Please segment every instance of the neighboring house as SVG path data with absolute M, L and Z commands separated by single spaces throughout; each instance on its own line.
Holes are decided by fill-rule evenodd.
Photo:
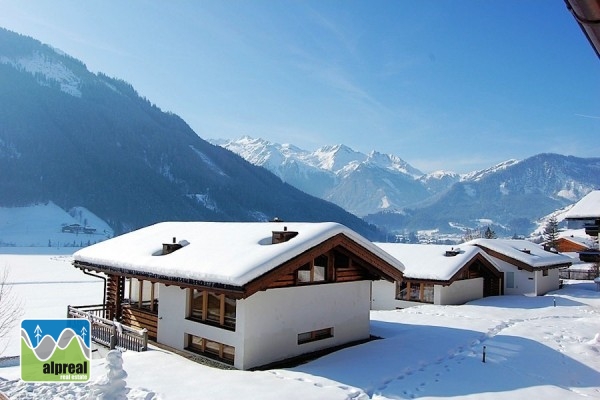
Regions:
M 587 225 L 598 225 L 597 222 L 600 218 L 600 190 L 593 190 L 572 206 L 571 209 L 566 212 L 564 218 L 567 222 L 567 227 L 570 229 L 578 229 L 583 228 Z M 597 229 L 596 231 L 596 235 L 591 236 L 597 236 Z
M 372 309 L 380 310 L 409 307 L 426 303 L 441 305 L 450 305 L 463 304 L 469 301 L 489 296 L 502 294 L 502 274 L 493 263 L 484 251 L 474 246 L 452 247 L 444 245 L 411 244 L 391 243 L 375 243 L 382 249 L 401 261 L 405 267 L 404 272 L 404 278 L 401 282 L 374 281 L 372 285 Z
M 577 236 L 571 235 L 560 236 L 556 241 L 556 251 L 561 253 L 585 251 L 586 250 L 593 246 L 593 242 L 589 238 Z
M 106 318 L 119 320 L 122 324 L 147 328 L 152 339 L 176 349 L 194 352 L 231 364 L 240 370 L 261 366 L 309 353 L 370 338 L 369 320 L 371 280 L 385 279 L 393 282 L 402 280 L 403 264 L 352 230 L 335 223 L 308 223 L 266 222 L 260 223 L 164 222 L 122 235 L 80 250 L 74 254 L 74 266 L 84 271 L 92 271 L 106 276 Z
M 476 246 L 481 248 L 492 258 L 494 263 L 504 274 L 504 294 L 509 295 L 522 294 L 527 295 L 542 295 L 550 291 L 560 289 L 559 269 L 569 267 L 572 262 L 571 258 L 565 255 L 544 250 L 542 246 L 526 240 L 500 239 L 474 239 L 461 246 Z

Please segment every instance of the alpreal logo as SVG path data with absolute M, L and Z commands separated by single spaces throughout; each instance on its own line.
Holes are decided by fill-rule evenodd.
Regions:
M 85 319 L 33 319 L 21 321 L 21 380 L 28 382 L 86 382 L 90 380 L 91 343 L 90 336 L 90 321 Z

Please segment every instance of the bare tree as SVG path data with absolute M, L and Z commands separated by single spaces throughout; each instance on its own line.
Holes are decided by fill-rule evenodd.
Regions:
M 4 269 L 0 270 L 0 339 L 5 338 L 11 331 L 14 326 L 21 317 L 23 312 L 20 300 L 12 291 L 12 286 L 8 284 L 9 269 L 5 267 Z M 8 344 L 7 340 L 4 346 L 0 346 L 0 354 L 4 353 Z

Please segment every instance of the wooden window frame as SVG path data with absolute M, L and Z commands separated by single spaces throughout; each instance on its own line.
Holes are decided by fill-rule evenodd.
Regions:
M 208 358 L 214 359 L 229 365 L 234 365 L 235 357 L 235 347 L 202 337 L 186 333 L 187 339 L 186 337 L 187 343 L 186 350 L 199 354 Z M 194 344 L 194 339 L 199 339 L 200 345 Z M 216 348 L 216 352 L 212 350 Z
M 334 337 L 333 331 L 333 327 L 330 327 L 322 329 L 300 333 L 297 336 L 297 344 L 299 345 L 303 344 L 326 339 Z
M 333 269 L 331 267 L 332 262 L 332 258 L 330 254 L 322 254 L 310 260 L 310 262 L 306 263 L 296 270 L 295 275 L 296 285 L 305 285 L 326 283 L 331 281 L 333 273 Z M 317 276 L 316 268 L 323 268 L 323 279 L 315 280 Z M 317 265 L 316 260 L 320 258 L 325 258 L 325 265 Z M 300 278 L 301 272 L 305 273 L 309 272 L 308 280 Z
M 128 301 L 129 307 L 152 312 L 153 313 L 158 313 L 158 298 L 156 298 L 156 287 L 155 289 L 156 282 L 141 279 L 132 277 L 128 277 L 124 279 L 126 279 L 128 286 Z M 132 301 L 132 287 L 133 279 L 136 279 L 138 282 L 138 286 L 137 301 Z M 150 300 L 143 301 L 144 295 L 144 282 L 150 282 Z
M 405 301 L 418 302 L 428 304 L 434 304 L 434 283 L 417 282 L 403 281 L 401 282 L 396 282 L 396 300 L 401 300 Z M 425 289 L 431 287 L 431 301 L 425 300 Z M 412 295 L 417 294 L 416 297 Z
M 237 316 L 237 299 L 227 296 L 222 293 L 217 293 L 206 290 L 192 288 L 188 288 L 188 306 L 187 319 L 197 322 L 203 323 L 229 330 L 235 331 Z M 209 318 L 209 296 L 213 296 L 219 299 L 219 312 L 216 319 L 212 318 Z M 202 309 L 195 308 L 193 302 L 195 292 L 202 292 Z M 234 317 L 226 316 L 226 300 L 233 301 L 234 313 Z M 198 310 L 201 317 L 197 317 L 193 316 L 193 310 Z

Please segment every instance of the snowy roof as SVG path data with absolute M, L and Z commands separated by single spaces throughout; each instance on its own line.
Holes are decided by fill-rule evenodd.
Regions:
M 507 239 L 475 239 L 465 243 L 468 245 L 480 246 L 521 262 L 534 268 L 540 268 L 564 264 L 571 263 L 571 258 L 567 256 L 547 251 L 541 246 L 527 240 Z
M 595 241 L 589 236 L 581 236 L 586 234 L 584 229 L 580 229 L 578 230 L 571 230 L 563 232 L 559 232 L 559 239 L 563 239 L 579 245 L 585 246 L 589 248 L 594 247 Z
M 405 266 L 404 273 L 404 278 L 415 279 L 420 279 L 448 281 L 463 267 L 479 253 L 489 261 L 489 257 L 480 249 L 474 246 L 452 247 L 444 245 L 409 244 L 395 243 L 374 243 L 378 246 L 402 262 Z M 453 256 L 446 256 L 446 251 L 453 251 L 457 254 Z
M 600 190 L 594 190 L 589 193 L 585 196 L 572 207 L 565 215 L 565 219 L 583 219 L 600 218 Z
M 163 222 L 143 228 L 85 248 L 74 253 L 74 260 L 103 266 L 186 279 L 190 279 L 236 286 L 242 286 L 324 241 L 337 235 L 342 234 L 372 252 L 402 272 L 403 264 L 354 231 L 340 224 L 331 222 L 318 223 L 276 222 Z M 285 230 L 299 233 L 287 242 L 272 244 L 272 232 Z M 167 255 L 162 255 L 162 243 L 171 243 L 174 237 L 183 247 Z

